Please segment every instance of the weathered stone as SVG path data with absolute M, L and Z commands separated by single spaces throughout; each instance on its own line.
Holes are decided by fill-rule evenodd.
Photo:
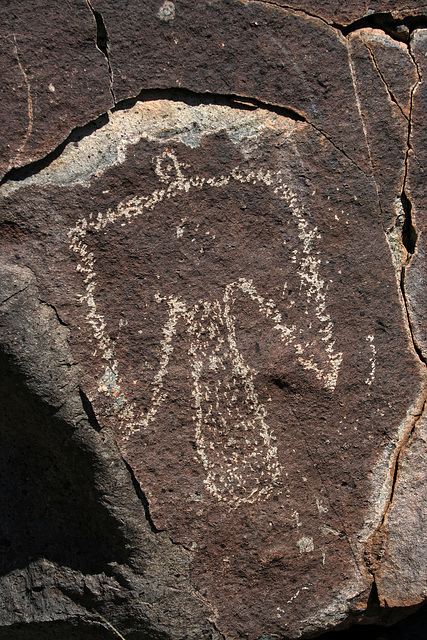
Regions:
M 412 323 L 412 330 L 417 347 L 422 352 L 425 362 L 427 355 L 427 244 L 427 218 L 425 205 L 426 193 L 427 158 L 427 138 L 425 124 L 425 113 L 427 97 L 427 85 L 425 80 L 427 57 L 427 38 L 424 30 L 419 30 L 414 33 L 412 45 L 412 50 L 417 64 L 420 77 L 420 81 L 414 92 L 413 99 L 412 122 L 410 143 L 411 147 L 408 158 L 408 168 L 407 191 L 412 207 L 411 215 L 414 229 L 407 228 L 408 244 L 414 254 L 405 270 L 405 286 L 408 310 Z
M 147 496 L 154 525 L 191 553 L 191 582 L 215 613 L 216 625 L 228 637 L 259 637 L 264 633 L 294 636 L 341 622 L 352 611 L 365 609 L 372 580 L 363 560 L 367 541 L 375 535 L 387 504 L 393 477 L 395 450 L 411 423 L 411 404 L 420 392 L 421 375 L 400 307 L 395 273 L 382 225 L 373 182 L 311 126 L 261 109 L 243 110 L 224 105 L 196 104 L 156 100 L 113 114 L 108 125 L 67 149 L 49 168 L 24 181 L 3 185 L 4 221 L 26 240 L 19 243 L 20 262 L 32 268 L 46 299 L 69 327 L 72 352 L 80 363 L 82 384 L 100 422 L 113 430 L 123 454 Z M 19 251 L 10 239 L 7 251 Z M 335 172 L 325 181 L 329 166 Z
M 408 133 L 409 110 L 411 99 L 411 93 L 417 82 L 416 68 L 405 45 L 392 40 L 381 31 L 369 29 L 363 29 L 349 35 L 349 47 L 360 114 L 364 127 L 364 133 L 369 151 L 371 169 L 376 182 L 380 207 L 382 214 L 384 229 L 391 227 L 402 208 L 401 198 L 406 172 L 406 161 Z M 397 67 L 404 69 L 405 80 L 395 81 L 389 87 L 388 80 Z M 396 87 L 398 99 L 394 95 L 391 86 Z
M 301 13 L 285 10 L 273 4 L 256 2 L 245 3 L 233 0 L 200 1 L 196 5 L 190 0 L 176 3 L 173 18 L 163 16 L 161 3 L 153 2 L 142 5 L 138 2 L 113 3 L 97 0 L 91 4 L 102 14 L 109 37 L 109 55 L 113 76 L 113 87 L 117 101 L 138 95 L 141 90 L 185 88 L 197 92 L 256 98 L 264 102 L 292 109 L 320 129 L 361 168 L 369 172 L 369 164 L 348 57 L 347 42 L 340 32 L 320 20 Z
M 31 637 L 43 628 L 46 637 L 148 637 L 197 640 L 294 638 L 362 620 L 389 622 L 425 599 L 425 550 L 421 536 L 426 502 L 422 463 L 425 453 L 425 334 L 424 97 L 425 31 L 416 31 L 408 49 L 401 41 L 424 9 L 387 2 L 359 5 L 241 1 L 121 2 L 71 0 L 62 6 L 59 22 L 57 4 L 35 2 L 31 13 L 19 1 L 3 9 L 0 110 L 6 124 L 4 171 L 42 158 L 42 164 L 11 174 L 0 188 L 0 282 L 1 466 L 4 478 L 0 493 L 0 637 Z M 374 16 L 349 35 L 325 22 L 347 25 L 374 11 L 391 15 Z M 87 123 L 62 149 L 45 159 L 76 125 Z M 120 105 L 109 114 L 114 94 Z
M 395 493 L 385 520 L 384 531 L 387 537 L 386 553 L 378 571 L 376 577 L 380 601 L 388 607 L 396 607 L 409 606 L 424 601 L 427 596 L 427 551 L 425 539 L 425 533 L 427 518 L 427 483 L 425 471 L 425 464 L 427 453 L 427 420 L 424 412 L 407 447 L 402 451 Z
M 73 128 L 86 124 L 113 106 L 109 85 L 108 67 L 102 53 L 95 48 L 96 34 L 95 20 L 84 0 L 63 0 L 59 8 L 57 3 L 34 0 L 31 5 L 25 0 L 14 0 L 12 4 L 6 1 L 0 8 L 0 72 L 2 80 L 0 84 L 0 120 L 2 128 L 0 144 L 0 178 L 11 168 L 18 167 L 42 158 L 52 151 L 66 138 Z

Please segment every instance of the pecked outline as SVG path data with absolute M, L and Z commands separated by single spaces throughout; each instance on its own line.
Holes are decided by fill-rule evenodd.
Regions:
M 312 250 L 313 241 L 321 239 L 317 227 L 310 228 L 304 214 L 303 206 L 298 204 L 297 196 L 282 180 L 282 171 L 242 170 L 237 165 L 227 174 L 207 178 L 198 176 L 186 178 L 183 171 L 190 166 L 180 163 L 174 151 L 167 147 L 155 160 L 155 172 L 163 186 L 146 195 L 132 197 L 107 212 L 80 218 L 68 232 L 70 240 L 69 248 L 80 257 L 76 270 L 82 274 L 86 290 L 79 300 L 88 306 L 87 319 L 101 354 L 107 365 L 99 385 L 99 391 L 112 399 L 113 409 L 118 418 L 121 437 L 126 441 L 134 434 L 147 427 L 154 418 L 165 397 L 163 382 L 170 356 L 173 351 L 172 341 L 178 320 L 183 318 L 190 327 L 189 332 L 194 334 L 198 331 L 194 323 L 194 309 L 187 309 L 185 301 L 173 295 L 166 299 L 157 294 L 157 303 L 166 302 L 169 308 L 169 317 L 163 329 L 163 338 L 160 345 L 161 354 L 159 371 L 154 375 L 152 399 L 146 415 L 138 417 L 135 405 L 129 402 L 121 388 L 121 380 L 113 343 L 106 332 L 105 316 L 98 311 L 94 297 L 96 286 L 95 257 L 84 241 L 88 230 L 98 232 L 122 219 L 129 224 L 136 218 L 153 209 L 162 202 L 178 194 L 187 194 L 194 189 L 226 187 L 231 181 L 265 185 L 274 188 L 274 194 L 286 202 L 297 223 L 302 256 L 297 264 L 297 250 L 290 258 L 297 266 L 297 272 L 307 297 L 307 303 L 315 305 L 314 314 L 323 327 L 319 330 L 329 364 L 328 368 L 319 366 L 312 355 L 305 355 L 310 342 L 301 345 L 297 340 L 297 327 L 283 325 L 281 316 L 274 301 L 260 296 L 253 285 L 253 281 L 242 278 L 227 285 L 222 303 L 222 313 L 234 362 L 235 374 L 241 378 L 249 394 L 263 444 L 260 450 L 271 482 L 268 486 L 255 477 L 255 487 L 246 494 L 235 496 L 233 487 L 246 491 L 245 479 L 229 466 L 227 473 L 219 473 L 210 460 L 202 426 L 204 419 L 199 386 L 201 362 L 196 359 L 198 345 L 193 343 L 188 353 L 192 358 L 193 395 L 196 401 L 195 433 L 197 452 L 206 471 L 205 486 L 219 500 L 225 500 L 233 506 L 268 497 L 281 473 L 274 436 L 265 421 L 266 409 L 259 403 L 253 382 L 254 371 L 244 363 L 235 343 L 233 318 L 230 309 L 230 295 L 236 287 L 258 302 L 260 311 L 273 322 L 273 328 L 279 331 L 283 342 L 294 347 L 298 362 L 306 369 L 313 371 L 325 388 L 333 392 L 336 386 L 343 354 L 334 350 L 335 341 L 332 334 L 333 323 L 326 309 L 326 297 L 328 286 L 318 272 L 322 260 Z M 246 465 L 254 471 L 253 465 L 245 461 Z

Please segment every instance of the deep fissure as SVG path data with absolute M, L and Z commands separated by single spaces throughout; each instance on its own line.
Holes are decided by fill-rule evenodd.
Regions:
M 401 202 L 405 217 L 402 229 L 402 242 L 408 253 L 408 257 L 405 264 L 402 265 L 400 276 L 400 287 L 410 334 L 414 350 L 422 363 L 427 364 L 421 349 L 417 343 L 412 325 L 408 302 L 405 287 L 406 268 L 410 266 L 412 258 L 415 253 L 418 239 L 418 234 L 412 220 L 412 203 L 409 198 L 406 190 L 409 168 L 409 155 L 411 148 L 412 122 L 414 94 L 422 79 L 417 62 L 409 44 L 408 51 L 417 72 L 418 80 L 412 88 L 410 96 L 410 105 L 408 125 L 407 144 L 404 166 L 405 167 L 404 174 L 401 197 Z
M 389 501 L 389 506 L 391 506 L 394 498 L 397 481 L 400 465 L 400 459 L 403 452 L 406 448 L 410 442 L 415 432 L 417 426 L 424 414 L 426 409 L 427 400 L 425 400 L 422 407 L 420 413 L 415 415 L 412 427 L 405 441 L 402 445 L 397 455 L 392 484 Z M 387 512 L 383 516 L 382 523 L 383 525 Z
M 89 424 L 98 432 L 100 432 L 101 428 L 97 419 L 92 405 L 90 401 L 80 386 L 78 388 L 83 408 L 87 416 Z
M 412 204 L 406 194 L 404 189 L 401 195 L 401 201 L 403 210 L 405 214 L 404 224 L 402 230 L 402 241 L 404 246 L 408 253 L 412 256 L 415 252 L 418 238 L 418 234 L 416 229 L 413 224 L 412 219 Z
M 427 28 L 427 15 L 410 15 L 400 19 L 393 17 L 392 12 L 384 12 L 372 13 L 357 19 L 347 25 L 332 21 L 331 23 L 325 18 L 315 13 L 302 8 L 284 4 L 270 0 L 253 0 L 253 2 L 257 2 L 284 10 L 302 14 L 308 17 L 316 19 L 333 28 L 339 31 L 346 37 L 351 33 L 367 28 L 377 29 L 383 31 L 387 35 L 393 39 L 408 44 L 413 31 L 420 28 Z
M 408 16 L 402 19 L 397 19 L 393 17 L 392 13 L 387 12 L 375 13 L 361 18 L 347 25 L 342 25 L 338 23 L 332 23 L 331 25 L 342 33 L 346 37 L 351 33 L 367 28 L 376 29 L 381 30 L 394 40 L 408 44 L 410 40 L 411 35 L 414 30 L 427 27 L 427 16 Z
M 90 1 L 91 0 L 87 0 L 87 4 L 95 19 L 97 29 L 96 36 L 96 46 L 103 54 L 107 62 L 110 81 L 110 91 L 115 105 L 116 103 L 113 82 L 114 76 L 110 60 L 109 51 L 109 38 L 105 23 L 102 14 L 94 9 Z
M 412 439 L 419 423 L 425 412 L 427 404 L 427 400 L 424 398 L 422 407 L 419 414 L 414 414 L 411 428 L 400 445 L 396 454 L 393 471 L 391 486 L 389 496 L 386 507 L 382 515 L 381 520 L 372 538 L 373 545 L 374 547 L 376 541 L 381 540 L 383 527 L 388 513 L 392 505 L 396 490 L 400 467 L 402 453 L 406 450 Z M 375 569 L 371 569 L 367 566 L 368 570 L 372 573 L 375 582 Z M 380 563 L 380 557 L 375 559 Z M 381 542 L 380 547 L 382 548 Z
M 61 326 L 67 327 L 70 325 L 64 321 L 63 321 L 54 305 L 47 301 L 42 299 L 39 299 L 40 303 L 44 304 L 50 308 L 54 313 L 58 321 Z M 33 272 L 34 277 L 37 278 L 36 274 Z
M 417 73 L 418 80 L 411 90 L 410 99 L 410 106 L 408 123 L 407 144 L 405 159 L 405 167 L 401 197 L 402 208 L 405 214 L 405 219 L 402 231 L 402 241 L 409 254 L 413 255 L 415 252 L 418 236 L 417 232 L 412 222 L 412 204 L 406 193 L 406 188 L 408 176 L 409 164 L 409 153 L 411 149 L 412 121 L 414 93 L 421 82 L 421 75 L 415 58 L 412 52 L 409 43 L 408 48 L 408 52 L 412 60 Z
M 16 182 L 20 182 L 30 177 L 39 173 L 50 166 L 54 160 L 60 157 L 65 148 L 72 143 L 77 143 L 81 140 L 107 124 L 109 120 L 108 112 L 83 125 L 73 128 L 69 135 L 54 149 L 42 158 L 29 163 L 20 167 L 14 167 L 7 172 L 0 181 L 0 187 L 9 181 Z

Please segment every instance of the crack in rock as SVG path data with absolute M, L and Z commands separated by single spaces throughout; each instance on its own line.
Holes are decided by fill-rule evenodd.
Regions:
M 409 117 L 404 113 L 403 109 L 394 95 L 389 86 L 379 66 L 374 53 L 372 49 L 366 41 L 366 46 L 371 56 L 372 62 L 380 77 L 384 85 L 391 100 L 398 108 L 404 118 L 409 122 Z
M 110 60 L 109 47 L 109 38 L 105 23 L 102 14 L 94 9 L 90 1 L 91 0 L 86 0 L 88 6 L 95 20 L 97 29 L 96 38 L 96 46 L 103 54 L 107 63 L 110 80 L 110 90 L 113 100 L 114 105 L 116 104 L 116 100 L 114 90 L 114 75 Z

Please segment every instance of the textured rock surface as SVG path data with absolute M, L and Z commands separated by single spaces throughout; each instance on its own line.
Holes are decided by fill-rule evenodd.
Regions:
M 2 339 L 1 366 L 4 389 L 2 396 L 2 535 L 1 580 L 2 598 L 0 614 L 3 627 L 25 623 L 42 623 L 39 632 L 43 633 L 43 622 L 69 621 L 72 636 L 72 624 L 104 626 L 103 617 L 118 621 L 123 630 L 134 627 L 159 633 L 172 631 L 174 637 L 213 637 L 207 611 L 188 584 L 189 553 L 172 543 L 167 535 L 152 533 L 145 517 L 144 506 L 134 488 L 132 478 L 108 428 L 99 433 L 96 421 L 83 410 L 87 402 L 79 388 L 78 371 L 68 345 L 69 330 L 59 320 L 55 311 L 43 301 L 33 273 L 29 269 L 3 264 L 1 269 L 2 295 L 1 335 Z
M 427 425 L 425 414 L 421 419 L 408 445 L 402 453 L 399 468 L 399 474 L 393 499 L 385 521 L 384 529 L 388 540 L 387 550 L 384 564 L 380 568 L 377 574 L 377 582 L 380 600 L 389 607 L 416 604 L 420 601 L 420 594 L 426 597 L 427 585 L 425 578 L 425 532 L 427 516 L 427 492 L 425 472 L 425 462 L 427 451 Z
M 2 438 L 1 622 L 12 638 L 39 633 L 86 637 L 243 638 L 293 638 L 356 621 L 389 621 L 425 600 L 425 409 L 424 90 L 425 39 L 420 10 L 377 3 L 374 16 L 347 32 L 336 27 L 364 18 L 372 8 L 324 3 L 322 11 L 307 5 L 280 7 L 280 2 L 96 2 L 63 4 L 70 17 L 51 30 L 53 3 L 34 4 L 34 18 L 18 6 L 7 14 L 3 110 L 16 124 L 5 135 L 4 170 L 34 163 L 7 175 L 0 189 Z M 50 82 L 64 92 L 54 105 L 45 85 Z M 68 45 L 77 49 L 71 72 L 64 54 Z M 12 111 L 6 102 L 10 94 L 17 103 Z M 33 40 L 18 39 L 27 29 Z M 113 97 L 121 103 L 109 113 Z
M 41 159 L 56 148 L 75 127 L 84 125 L 113 107 L 108 70 L 102 53 L 95 48 L 96 24 L 84 0 L 64 0 L 59 8 L 57 3 L 40 0 L 13 0 L 13 2 L 3 2 L 0 8 L 0 72 L 2 80 L 0 90 L 0 120 L 2 124 L 2 134 L 0 144 L 0 178 L 10 169 Z
M 413 102 L 413 113 L 410 142 L 411 146 L 408 158 L 408 192 L 412 202 L 412 215 L 415 228 L 411 241 L 416 243 L 416 254 L 410 260 L 405 269 L 405 282 L 408 298 L 408 311 L 412 320 L 414 337 L 417 346 L 425 360 L 427 349 L 427 322 L 426 311 L 427 307 L 426 290 L 427 275 L 426 244 L 427 222 L 426 208 L 424 204 L 425 192 L 425 178 L 427 170 L 426 143 L 426 136 L 423 117 L 426 101 L 426 67 L 427 39 L 424 31 L 419 31 L 414 35 L 413 50 L 419 73 L 420 81 L 414 93 Z

